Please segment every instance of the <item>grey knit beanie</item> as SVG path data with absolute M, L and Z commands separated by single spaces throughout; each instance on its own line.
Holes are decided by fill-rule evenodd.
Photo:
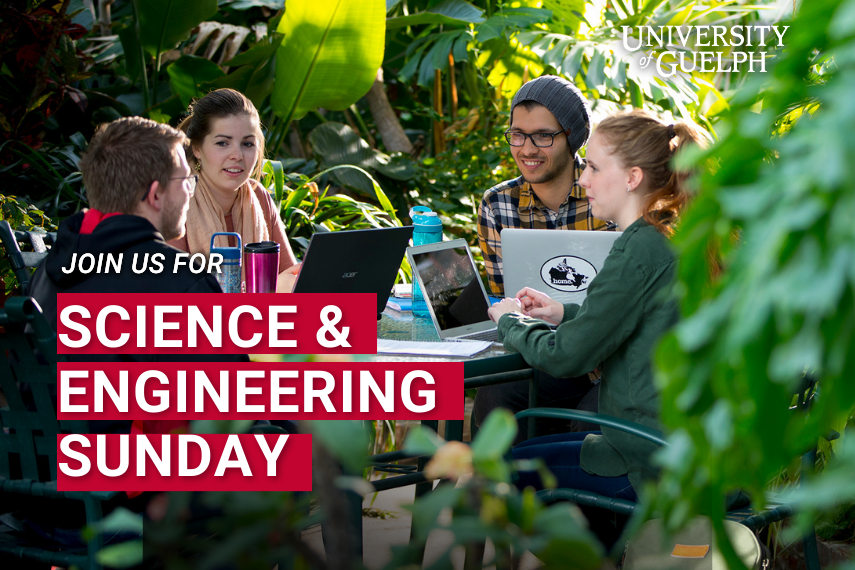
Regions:
M 526 101 L 533 101 L 546 107 L 555 117 L 563 129 L 571 131 L 567 138 L 572 155 L 587 143 L 591 128 L 591 113 L 588 103 L 582 95 L 579 89 L 568 81 L 558 76 L 550 75 L 544 75 L 526 83 L 516 92 L 511 105 L 511 117 L 515 107 L 520 103 Z

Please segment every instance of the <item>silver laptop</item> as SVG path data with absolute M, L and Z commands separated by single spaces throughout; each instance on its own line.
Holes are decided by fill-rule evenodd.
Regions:
M 600 270 L 614 243 L 623 232 L 602 231 L 523 229 L 504 229 L 501 233 L 503 269 L 505 295 L 511 297 L 526 286 L 544 292 L 560 302 L 581 304 L 586 296 L 589 285 Z
M 440 338 L 444 340 L 497 340 L 497 325 L 490 320 L 487 314 L 490 302 L 465 240 L 458 239 L 450 241 L 408 248 L 407 256 L 425 299 L 432 319 Z

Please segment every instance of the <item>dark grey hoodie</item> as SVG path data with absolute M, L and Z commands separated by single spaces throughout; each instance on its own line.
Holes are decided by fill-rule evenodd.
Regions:
M 70 217 L 60 224 L 56 241 L 44 262 L 38 267 L 30 284 L 29 294 L 39 302 L 46 317 L 56 330 L 57 293 L 207 293 L 222 292 L 215 277 L 204 272 L 193 274 L 185 263 L 173 274 L 174 260 L 181 251 L 166 244 L 162 236 L 150 222 L 143 217 L 132 215 L 117 215 L 102 220 L 90 234 L 81 234 L 80 229 L 85 215 L 81 212 Z M 124 254 L 121 273 L 83 273 L 78 270 L 66 274 L 61 269 L 71 266 L 73 253 L 92 253 L 97 260 L 99 254 Z M 161 355 L 126 355 L 107 357 L 86 356 L 86 361 L 205 361 L 244 362 L 248 360 L 246 355 L 222 355 Z M 163 255 L 163 271 L 157 274 L 147 271 L 138 274 L 131 271 L 134 255 L 139 254 L 140 263 L 145 254 L 153 255 L 158 253 Z

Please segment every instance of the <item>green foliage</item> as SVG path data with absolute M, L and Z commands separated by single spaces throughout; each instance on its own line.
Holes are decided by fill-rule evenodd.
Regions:
M 277 75 L 281 80 L 275 83 L 272 98 L 273 108 L 286 125 L 318 107 L 333 109 L 347 108 L 370 89 L 383 56 L 385 2 L 381 0 L 366 0 L 358 2 L 315 2 L 304 0 L 290 3 L 276 30 L 285 35 L 285 40 L 278 50 Z
M 211 82 L 225 75 L 219 65 L 203 57 L 184 55 L 165 69 L 169 75 L 171 87 L 181 100 L 182 105 L 188 106 L 193 99 L 203 96 L 206 91 L 201 91 L 200 86 L 204 83 Z
M 596 539 L 585 527 L 584 519 L 577 508 L 567 503 L 561 503 L 546 507 L 537 498 L 533 489 L 528 488 L 521 492 L 510 483 L 511 465 L 504 460 L 518 429 L 513 416 L 505 410 L 497 410 L 488 417 L 469 449 L 465 444 L 457 442 L 442 443 L 432 431 L 425 428 L 417 428 L 408 435 L 406 447 L 410 451 L 436 454 L 426 470 L 461 475 L 458 471 L 470 461 L 473 469 L 471 476 L 453 485 L 441 483 L 433 492 L 418 499 L 412 507 L 414 536 L 407 547 L 393 547 L 393 559 L 385 568 L 399 568 L 415 562 L 423 551 L 428 536 L 433 529 L 449 530 L 455 539 L 432 568 L 451 568 L 450 551 L 457 546 L 465 546 L 468 558 L 478 552 L 477 546 L 489 538 L 496 548 L 495 566 L 499 568 L 516 567 L 523 552 L 530 551 L 550 568 L 583 569 L 598 569 L 602 561 L 602 550 Z M 440 522 L 439 514 L 450 510 L 450 520 Z
M 501 181 L 520 176 L 502 134 L 507 128 L 507 114 L 498 113 L 491 105 L 481 119 L 485 126 L 469 133 L 453 133 L 447 151 L 421 160 L 417 175 L 410 183 L 409 197 L 412 202 L 430 207 L 434 211 L 440 212 L 443 220 L 443 231 L 446 236 L 463 238 L 473 245 L 477 245 L 477 209 L 484 192 Z
M 74 133 L 66 144 L 57 144 L 45 143 L 38 151 L 19 141 L 9 140 L 0 145 L 0 152 L 7 158 L 8 163 L 0 168 L 0 178 L 7 192 L 27 197 L 28 201 L 37 205 L 51 216 L 58 218 L 78 210 L 85 201 L 82 185 L 82 178 L 78 170 L 80 157 L 86 145 L 86 139 L 79 133 Z
M 142 516 L 131 512 L 123 507 L 119 507 L 102 520 L 92 525 L 85 527 L 82 534 L 87 541 L 91 540 L 96 534 L 103 534 L 108 537 L 121 533 L 133 533 L 143 536 L 143 523 Z M 139 565 L 143 560 L 143 540 L 130 540 L 107 546 L 98 552 L 96 556 L 99 564 L 112 568 L 129 568 Z
M 361 471 L 365 462 L 369 443 L 368 434 L 362 421 L 342 421 L 315 420 L 306 422 L 306 426 L 313 436 L 318 438 L 327 450 L 336 458 L 341 461 L 346 471 L 352 473 L 357 473 Z
M 845 424 L 855 405 L 855 349 L 855 252 L 852 219 L 855 203 L 852 187 L 855 141 L 850 135 L 855 118 L 849 95 L 855 83 L 855 24 L 855 4 L 850 0 L 824 0 L 803 4 L 787 35 L 788 47 L 766 76 L 753 77 L 732 101 L 733 108 L 719 130 L 722 140 L 701 158 L 715 157 L 716 170 L 703 178 L 695 201 L 683 219 L 675 242 L 682 254 L 678 289 L 682 296 L 683 321 L 658 349 L 659 380 L 663 396 L 663 420 L 673 430 L 671 451 L 658 457 L 665 468 L 653 505 L 674 526 L 699 511 L 721 519 L 723 493 L 741 487 L 761 502 L 765 484 L 833 428 Z M 824 509 L 855 497 L 855 488 L 842 482 L 837 469 L 818 474 L 800 495 L 807 506 Z M 808 414 L 787 409 L 806 372 L 820 380 L 820 391 Z M 710 283 L 709 249 L 720 251 L 724 273 Z M 819 109 L 795 122 L 793 110 L 807 102 L 819 102 Z
M 237 492 L 207 492 L 203 493 L 173 492 L 160 494 L 149 501 L 148 512 L 152 519 L 146 523 L 144 538 L 146 562 L 154 562 L 168 569 L 199 568 L 214 568 L 230 563 L 239 568 L 271 568 L 286 559 L 304 568 L 321 566 L 313 559 L 311 565 L 306 562 L 307 557 L 315 557 L 300 541 L 300 533 L 311 525 L 319 522 L 319 515 L 308 515 L 309 499 L 306 495 L 298 499 L 292 493 L 241 491 Z
M 188 3 L 177 0 L 134 0 L 139 32 L 138 40 L 141 47 L 152 56 L 156 58 L 189 37 L 191 30 L 217 12 L 217 0 L 198 0 L 192 3 Z
M 84 71 L 85 57 L 75 44 L 88 30 L 72 20 L 72 15 L 61 10 L 62 2 L 54 5 L 16 1 L 5 3 L 0 10 L 0 22 L 2 26 L 0 48 L 0 142 L 16 140 L 37 149 L 44 137 L 45 122 L 56 115 L 63 103 L 86 107 L 86 95 L 72 85 L 89 75 Z M 6 164 L 6 160 L 0 160 L 0 164 Z M 50 40 L 56 36 L 55 44 Z
M 13 230 L 36 231 L 46 232 L 55 231 L 56 227 L 52 224 L 51 219 L 45 216 L 44 212 L 31 203 L 26 198 L 0 194 L 0 220 L 7 221 Z M 18 288 L 18 282 L 1 243 L 0 245 L 0 281 L 4 286 L 4 295 L 10 295 Z
M 354 165 L 366 170 L 379 172 L 393 179 L 406 180 L 416 174 L 415 164 L 409 158 L 398 155 L 393 158 L 374 149 L 348 125 L 330 121 L 323 123 L 310 132 L 309 140 L 320 160 L 320 167 L 327 168 L 342 165 Z M 333 176 L 341 185 L 356 189 L 366 194 L 374 193 L 374 180 L 354 169 L 338 169 L 333 172 Z

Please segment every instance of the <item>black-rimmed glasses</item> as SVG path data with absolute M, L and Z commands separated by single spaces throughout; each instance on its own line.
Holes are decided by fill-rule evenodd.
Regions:
M 546 147 L 550 147 L 553 145 L 555 136 L 566 133 L 568 131 L 559 131 L 552 133 L 534 133 L 530 134 L 517 131 L 506 131 L 504 135 L 509 145 L 515 147 L 521 147 L 525 145 L 526 138 L 530 138 L 534 146 L 541 148 Z
M 173 177 L 168 180 L 179 180 L 186 181 L 189 185 L 189 193 L 191 197 L 194 195 L 196 186 L 198 182 L 199 175 L 194 174 L 184 177 Z M 140 201 L 143 202 L 146 200 L 151 190 L 151 183 Z

